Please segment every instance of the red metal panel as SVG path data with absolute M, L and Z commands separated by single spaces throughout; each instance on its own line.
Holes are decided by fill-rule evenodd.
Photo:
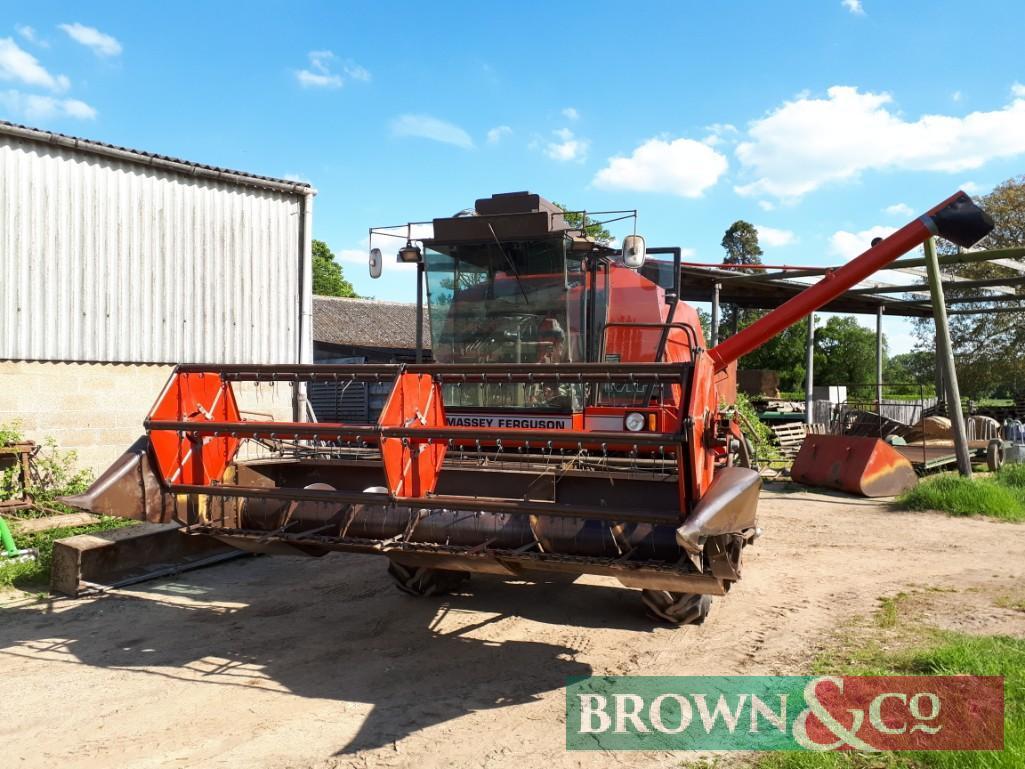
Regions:
M 389 492 L 395 497 L 400 498 L 425 496 L 434 492 L 445 455 L 446 441 L 436 440 L 429 443 L 399 438 L 382 438 L 380 446 Z M 430 375 L 405 373 L 399 376 L 378 421 L 378 427 L 443 428 L 446 423 L 440 387 Z
M 240 441 L 231 436 L 192 436 L 169 430 L 151 430 L 149 434 L 154 460 L 162 480 L 168 483 L 205 484 L 222 480 L 225 470 L 234 457 Z M 239 422 L 240 414 L 230 384 L 214 373 L 175 373 L 148 418 L 155 420 L 201 422 Z
M 869 497 L 894 496 L 912 488 L 917 482 L 917 477 L 910 462 L 889 445 L 878 438 L 812 434 L 806 437 L 791 469 L 791 476 L 794 481 L 807 485 L 840 490 Z

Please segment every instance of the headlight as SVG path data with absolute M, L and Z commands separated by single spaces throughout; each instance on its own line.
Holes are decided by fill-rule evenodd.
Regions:
M 626 430 L 633 432 L 638 432 L 643 430 L 645 425 L 645 419 L 643 414 L 638 412 L 631 412 L 626 415 L 625 420 L 625 424 Z

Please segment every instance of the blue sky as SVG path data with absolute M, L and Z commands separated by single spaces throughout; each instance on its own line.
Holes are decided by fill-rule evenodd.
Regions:
M 412 299 L 412 274 L 389 263 L 381 281 L 370 281 L 365 268 L 366 228 L 453 213 L 494 192 L 529 189 L 577 208 L 639 208 L 639 229 L 652 245 L 683 245 L 697 261 L 718 262 L 722 232 L 739 217 L 759 225 L 767 263 L 834 265 L 859 252 L 873 235 L 900 225 L 960 187 L 977 193 L 1025 170 L 1025 67 L 1019 50 L 1025 34 L 1025 8 L 1019 0 L 978 3 L 821 0 L 814 2 L 479 3 L 102 3 L 6 3 L 0 30 L 0 118 L 253 173 L 307 179 L 317 188 L 314 236 L 329 242 L 359 292 L 385 299 Z M 895 353 L 911 348 L 907 324 L 889 319 L 885 328 Z

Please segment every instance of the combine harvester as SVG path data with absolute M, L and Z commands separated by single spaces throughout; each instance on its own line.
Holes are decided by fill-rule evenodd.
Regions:
M 737 359 L 935 234 L 967 247 L 989 232 L 993 222 L 960 192 L 718 346 L 706 351 L 697 312 L 679 299 L 680 248 L 647 248 L 639 235 L 624 237 L 622 250 L 601 246 L 567 223 L 563 210 L 535 194 L 510 193 L 476 201 L 475 210 L 433 221 L 433 238 L 406 244 L 399 254 L 426 275 L 434 363 L 409 365 L 178 365 L 145 423 L 146 434 L 81 497 L 67 500 L 83 509 L 154 522 L 178 521 L 188 533 L 207 535 L 252 552 L 321 555 L 333 550 L 387 556 L 390 573 L 405 591 L 426 595 L 452 590 L 472 572 L 525 577 L 546 572 L 605 575 L 638 589 L 651 615 L 673 623 L 701 623 L 714 595 L 724 595 L 740 576 L 742 549 L 757 537 L 756 510 L 761 483 L 734 414 Z M 232 388 L 235 382 L 337 383 L 393 381 L 392 392 L 376 424 L 242 420 Z M 271 450 L 264 459 L 236 460 L 241 441 L 257 442 Z M 370 272 L 380 274 L 380 251 L 373 250 Z

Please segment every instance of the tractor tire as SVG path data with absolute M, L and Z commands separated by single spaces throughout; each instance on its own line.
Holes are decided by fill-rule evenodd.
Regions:
M 698 625 L 703 624 L 709 613 L 711 606 L 711 596 L 707 595 L 672 592 L 668 591 L 644 589 L 641 593 L 642 600 L 652 617 L 675 625 Z
M 470 576 L 468 572 L 449 570 L 434 569 L 425 567 L 410 567 L 390 560 L 388 568 L 388 573 L 395 581 L 398 588 L 411 595 L 422 596 L 442 595 L 456 591 Z
M 999 471 L 1004 462 L 1004 446 L 1001 440 L 996 439 L 990 441 L 987 446 L 987 465 L 990 471 L 995 472 Z

